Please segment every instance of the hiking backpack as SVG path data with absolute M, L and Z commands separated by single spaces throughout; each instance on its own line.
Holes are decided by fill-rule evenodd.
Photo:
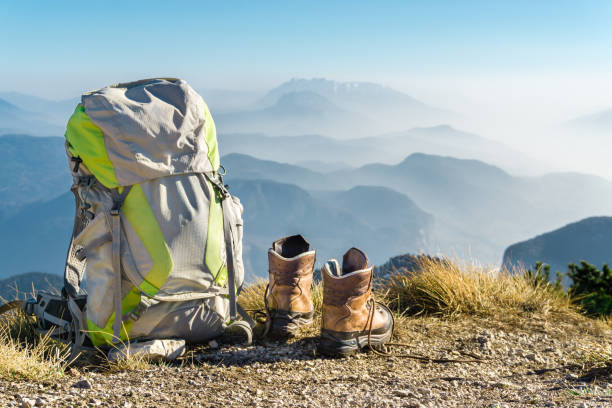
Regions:
M 67 155 L 74 183 L 71 188 L 77 202 L 74 227 L 66 262 L 63 301 L 70 315 L 56 326 L 71 333 L 73 342 L 78 347 L 85 343 L 104 347 L 127 341 L 178 338 L 191 343 L 200 343 L 219 336 L 231 322 L 238 320 L 236 297 L 245 279 L 242 258 L 242 207 L 238 198 L 231 196 L 223 183 L 215 127 L 210 111 L 202 98 L 182 79 L 158 78 L 114 85 L 84 94 L 68 123 L 65 135 Z M 39 303 L 29 306 L 51 318 L 55 315 Z

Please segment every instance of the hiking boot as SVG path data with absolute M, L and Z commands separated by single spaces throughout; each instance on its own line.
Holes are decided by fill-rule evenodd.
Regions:
M 286 337 L 294 335 L 301 326 L 312 324 L 314 311 L 311 295 L 311 287 L 313 280 L 313 275 L 316 251 L 310 249 L 309 243 L 300 235 L 295 235 L 277 240 L 272 244 L 272 248 L 268 251 L 269 265 L 269 286 L 266 296 L 266 302 L 269 318 L 267 323 L 269 327 L 268 334 L 274 337 Z
M 356 353 L 361 349 L 368 346 L 376 348 L 381 346 L 390 340 L 393 332 L 393 319 L 390 311 L 385 307 L 375 302 L 371 295 L 372 287 L 373 266 L 369 265 L 367 255 L 362 251 L 352 247 L 343 257 L 342 270 L 335 259 L 328 261 L 322 269 L 323 290 L 322 323 L 321 335 L 318 348 L 321 353 L 331 356 L 344 356 Z

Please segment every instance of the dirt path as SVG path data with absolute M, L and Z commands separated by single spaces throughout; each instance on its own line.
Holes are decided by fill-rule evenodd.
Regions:
M 193 351 L 178 365 L 151 365 L 142 370 L 111 373 L 94 368 L 73 370 L 60 382 L 53 384 L 34 384 L 0 381 L 0 406 L 34 406 L 38 398 L 38 406 L 172 407 L 262 406 L 269 407 L 447 407 L 460 406 L 493 407 L 537 406 L 612 407 L 612 337 L 609 333 L 572 326 L 529 321 L 529 324 L 518 325 L 474 319 L 455 321 L 430 318 L 400 321 L 399 339 L 412 345 L 412 349 L 394 348 L 395 352 L 450 359 L 465 359 L 467 354 L 482 357 L 482 363 L 434 363 L 398 357 L 382 357 L 368 352 L 344 359 L 322 358 L 316 354 L 316 338 L 310 333 L 288 344 L 263 343 L 247 348 L 230 347 L 213 350 L 205 348 Z

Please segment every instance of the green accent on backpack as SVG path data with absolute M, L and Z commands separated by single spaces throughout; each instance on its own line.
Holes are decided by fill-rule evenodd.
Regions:
M 68 122 L 65 137 L 70 153 L 75 157 L 79 157 L 98 181 L 108 188 L 116 188 L 118 184 L 113 164 L 110 162 L 105 145 L 104 136 L 100 128 L 91 121 L 82 104 L 78 104 L 73 114 Z
M 206 179 L 206 185 L 208 189 L 210 200 L 208 228 L 205 258 L 206 265 L 213 275 L 215 282 L 222 286 L 227 282 L 227 266 L 223 261 L 221 253 L 222 249 L 221 244 L 224 239 L 223 223 L 224 223 L 221 200 L 217 192 L 210 182 Z
M 208 153 L 207 155 L 212 167 L 213 171 L 218 171 L 220 164 L 220 159 L 218 149 L 218 144 L 216 134 L 216 127 L 214 121 L 208 107 L 205 103 L 205 113 L 204 111 L 205 119 L 205 139 L 208 149 Z

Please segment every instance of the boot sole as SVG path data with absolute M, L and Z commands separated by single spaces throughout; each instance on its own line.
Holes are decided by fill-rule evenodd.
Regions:
M 344 357 L 353 355 L 370 346 L 375 347 L 381 346 L 390 341 L 392 334 L 392 327 L 389 327 L 385 332 L 377 334 L 373 332 L 369 337 L 367 332 L 358 332 L 353 334 L 345 333 L 340 333 L 322 329 L 320 338 L 317 350 L 322 354 L 331 357 Z M 347 339 L 348 336 L 355 336 Z M 368 336 L 370 340 L 368 342 Z
M 294 337 L 301 327 L 311 325 L 313 321 L 314 312 L 304 313 L 277 310 L 271 312 L 271 322 L 270 329 L 268 333 L 268 336 L 276 338 L 281 338 Z

